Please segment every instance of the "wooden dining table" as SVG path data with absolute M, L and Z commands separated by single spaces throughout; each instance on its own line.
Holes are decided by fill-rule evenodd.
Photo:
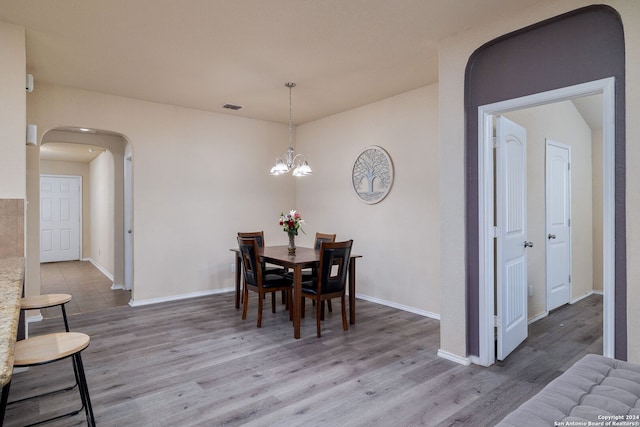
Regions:
M 302 269 L 318 266 L 320 258 L 320 250 L 311 248 L 297 247 L 294 255 L 289 254 L 287 245 L 280 246 L 268 246 L 259 249 L 260 259 L 267 263 L 284 267 L 293 270 L 293 299 L 291 307 L 292 313 L 294 332 L 294 338 L 299 339 L 300 335 L 301 311 L 301 297 Z M 355 311 L 356 259 L 363 257 L 352 253 L 349 261 L 348 286 L 349 322 L 355 325 Z M 235 302 L 236 309 L 240 309 L 240 300 L 242 267 L 239 249 L 230 249 L 236 253 L 235 284 L 236 289 Z

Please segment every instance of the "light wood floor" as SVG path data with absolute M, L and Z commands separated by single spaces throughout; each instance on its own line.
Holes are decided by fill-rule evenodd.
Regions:
M 82 354 L 98 426 L 475 426 L 492 426 L 586 353 L 601 353 L 602 298 L 595 295 L 559 310 L 530 326 L 530 337 L 505 361 L 488 368 L 459 365 L 436 356 L 439 345 L 439 321 L 361 300 L 357 302 L 357 323 L 346 332 L 342 331 L 339 310 L 326 316 L 322 339 L 315 336 L 315 319 L 309 304 L 300 340 L 294 340 L 287 314 L 280 305 L 273 315 L 267 302 L 261 330 L 255 327 L 257 305 L 254 293 L 250 297 L 248 320 L 242 321 L 233 304 L 233 293 L 135 308 L 125 307 L 70 316 L 71 329 L 89 334 L 93 342 Z M 73 380 L 71 363 L 67 360 L 50 365 L 36 367 L 13 377 L 10 401 Z M 78 394 L 74 391 L 10 406 L 4 424 L 18 426 L 78 405 Z M 62 329 L 61 319 L 47 319 L 32 326 L 32 333 L 43 333 Z M 54 426 L 84 425 L 83 415 L 50 424 Z

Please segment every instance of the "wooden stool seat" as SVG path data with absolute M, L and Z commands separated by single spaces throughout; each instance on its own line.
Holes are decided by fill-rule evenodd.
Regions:
M 72 296 L 68 294 L 44 294 L 42 295 L 27 297 L 23 297 L 21 301 L 21 310 L 31 310 L 40 309 L 57 306 L 60 306 L 65 327 L 66 332 L 70 332 L 66 313 L 65 304 L 72 300 Z
M 15 349 L 14 366 L 30 366 L 44 364 L 65 358 L 84 350 L 90 344 L 90 337 L 86 334 L 75 332 L 66 332 L 64 333 L 54 333 L 45 335 L 37 336 L 16 342 Z
M 16 342 L 14 350 L 14 367 L 26 367 L 46 364 L 71 357 L 73 361 L 73 371 L 79 390 L 82 405 L 80 409 L 31 424 L 31 426 L 67 417 L 76 415 L 84 409 L 88 425 L 95 426 L 95 421 L 85 374 L 81 356 L 81 352 L 89 346 L 90 337 L 84 333 L 74 332 L 65 332 L 36 336 Z M 43 397 L 53 393 L 71 389 L 69 388 L 26 398 L 21 400 Z M 6 395 L 9 392 L 7 384 Z
M 72 299 L 71 295 L 67 294 L 45 294 L 43 295 L 34 296 L 26 297 L 22 298 L 21 303 L 21 310 L 27 310 L 38 309 L 56 306 L 65 304 Z

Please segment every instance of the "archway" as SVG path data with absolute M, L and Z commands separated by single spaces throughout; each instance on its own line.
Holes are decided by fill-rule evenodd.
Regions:
M 480 310 L 481 288 L 481 240 L 479 195 L 479 107 L 594 81 L 611 78 L 615 79 L 614 132 L 615 167 L 614 186 L 615 199 L 614 228 L 615 311 L 614 316 L 615 333 L 614 354 L 616 358 L 626 359 L 627 336 L 626 329 L 626 236 L 625 213 L 625 67 L 624 34 L 619 13 L 607 6 L 590 6 L 542 22 L 496 39 L 479 48 L 468 61 L 465 79 L 465 113 L 466 200 L 467 354 L 473 356 L 480 356 L 480 334 L 483 327 Z
M 40 142 L 42 146 L 53 142 L 70 144 L 89 145 L 95 147 L 100 147 L 112 153 L 114 160 L 113 187 L 113 266 L 113 289 L 120 289 L 133 290 L 132 260 L 132 233 L 130 232 L 132 211 L 131 207 L 132 199 L 131 165 L 132 161 L 132 150 L 131 145 L 126 137 L 120 134 L 108 131 L 71 127 L 61 127 L 45 131 Z

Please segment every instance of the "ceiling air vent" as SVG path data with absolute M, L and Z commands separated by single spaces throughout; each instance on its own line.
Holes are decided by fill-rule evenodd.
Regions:
M 243 106 L 226 103 L 222 105 L 222 108 L 226 109 L 235 110 L 239 110 L 243 108 Z

